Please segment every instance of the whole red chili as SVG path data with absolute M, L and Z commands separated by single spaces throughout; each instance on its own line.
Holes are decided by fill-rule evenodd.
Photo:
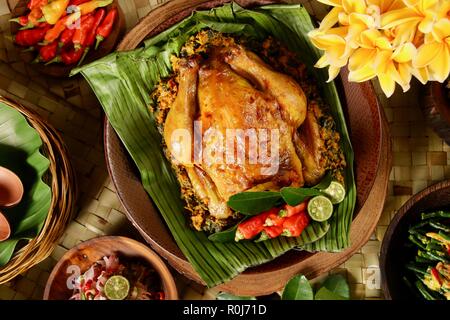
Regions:
M 84 3 L 91 1 L 92 0 L 72 0 L 69 2 L 69 6 L 71 5 L 75 5 L 77 6 Z
M 54 42 L 47 45 L 41 47 L 39 51 L 39 55 L 35 60 L 34 62 L 48 62 L 56 57 L 57 53 L 58 46 L 58 42 L 54 40 Z
M 66 65 L 71 65 L 75 64 L 79 62 L 82 56 L 83 52 L 83 50 L 75 50 L 75 48 L 71 48 L 69 49 L 63 50 L 61 54 L 61 61 Z
M 89 32 L 88 33 L 85 45 L 84 46 L 84 52 L 82 57 L 79 63 L 80 64 L 83 62 L 88 53 L 90 49 L 94 44 L 96 39 L 96 32 L 98 28 L 103 20 L 106 14 L 106 10 L 104 8 L 100 8 L 95 12 L 94 19 L 95 21 L 93 26 Z
M 270 239 L 276 238 L 276 237 L 280 236 L 283 231 L 283 227 L 279 226 L 273 226 L 271 227 L 266 227 L 265 226 L 264 231 Z
M 252 217 L 249 219 L 239 224 L 237 228 L 235 239 L 237 241 L 244 239 L 252 239 L 262 231 L 263 231 L 266 218 L 270 215 L 271 211 L 267 211 Z
M 75 28 L 66 28 L 61 34 L 60 38 L 59 39 L 59 47 L 61 48 L 71 43 L 76 30 Z
M 15 22 L 21 25 L 22 26 L 27 26 L 29 22 L 29 20 L 28 16 L 19 16 L 21 17 L 17 17 L 9 20 L 11 22 Z
M 109 11 L 104 20 L 98 28 L 96 34 L 96 42 L 95 49 L 97 50 L 101 42 L 105 39 L 111 34 L 114 23 L 118 14 L 118 9 L 115 7 Z
M 304 211 L 297 214 L 286 219 L 283 224 L 283 231 L 282 235 L 290 237 L 298 237 L 309 223 L 309 219 L 307 214 Z
M 76 29 L 75 33 L 73 37 L 73 42 L 75 50 L 78 50 L 85 46 L 88 38 L 88 34 L 91 29 L 93 28 L 95 21 L 95 20 L 94 16 L 90 15 L 85 15 L 87 16 L 83 16 L 80 23 L 80 28 Z
M 14 38 L 15 43 L 21 46 L 27 46 L 25 47 L 33 46 L 42 41 L 43 41 L 46 33 L 49 30 L 50 26 L 45 26 L 47 27 L 35 29 L 23 30 L 18 31 Z
M 30 0 L 27 5 L 28 9 L 33 10 L 35 8 L 40 8 L 44 6 L 48 3 L 48 0 Z

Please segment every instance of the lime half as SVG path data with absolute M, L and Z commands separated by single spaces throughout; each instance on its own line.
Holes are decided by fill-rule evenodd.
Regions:
M 114 275 L 116 276 L 113 276 L 107 280 L 104 286 L 104 290 L 106 297 L 110 300 L 123 300 L 127 297 L 129 293 L 130 287 L 129 281 L 124 277 L 119 275 Z
M 346 193 L 344 186 L 340 183 L 333 180 L 327 189 L 321 191 L 324 193 L 328 196 L 333 204 L 337 204 L 343 201 L 345 197 Z
M 326 221 L 327 220 L 332 216 L 333 212 L 333 205 L 331 201 L 326 197 L 321 195 L 313 198 L 309 201 L 307 209 L 310 216 L 313 220 L 320 222 Z

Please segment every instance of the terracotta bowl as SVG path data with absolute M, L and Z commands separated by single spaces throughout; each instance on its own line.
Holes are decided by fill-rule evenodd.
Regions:
M 94 61 L 108 54 L 113 51 L 125 32 L 125 17 L 119 5 L 119 1 L 115 0 L 110 6 L 106 7 L 108 11 L 112 6 L 117 6 L 119 13 L 117 20 L 115 22 L 114 28 L 110 36 L 103 41 L 97 50 L 90 50 L 83 63 L 84 64 Z M 50 76 L 59 78 L 60 77 L 68 77 L 71 70 L 77 65 L 69 66 L 59 63 L 55 64 L 51 64 L 47 66 L 43 63 L 32 64 L 31 62 L 36 58 L 38 52 L 22 52 L 23 48 L 16 45 L 17 50 L 20 57 L 23 61 L 27 63 L 40 73 Z M 11 14 L 12 18 L 22 16 L 28 11 L 26 6 L 29 0 L 19 0 L 17 4 L 14 8 Z M 18 32 L 20 25 L 14 22 L 11 22 L 11 34 L 14 35 Z
M 23 196 L 24 192 L 24 188 L 22 183 L 19 177 L 13 172 L 3 167 L 0 167 L 0 207 L 11 207 L 17 205 L 21 200 Z
M 73 266 L 78 266 L 81 273 L 85 272 L 92 264 L 106 256 L 114 254 L 130 258 L 138 258 L 145 261 L 158 272 L 162 281 L 163 289 L 167 300 L 178 300 L 178 294 L 174 280 L 168 268 L 158 255 L 146 246 L 132 239 L 123 237 L 105 237 L 96 238 L 82 243 L 67 252 L 56 265 L 51 273 L 46 285 L 44 295 L 44 300 L 68 300 L 72 294 L 72 290 L 68 290 L 67 283 L 68 277 L 72 276 L 74 271 Z
M 408 241 L 408 229 L 410 225 L 419 221 L 421 212 L 450 208 L 450 179 L 431 186 L 410 198 L 398 211 L 389 226 L 384 237 L 381 250 L 380 263 L 383 290 L 386 299 L 399 300 L 411 300 L 417 298 L 409 288 L 403 283 L 402 278 L 405 273 L 405 264 L 410 261 L 416 253 L 416 249 L 408 249 L 405 245 Z
M 446 143 L 450 145 L 450 100 L 447 96 L 449 89 L 444 88 L 446 83 L 432 82 L 423 87 L 424 92 L 420 96 L 422 101 L 420 105 L 427 122 L 433 129 Z
M 10 225 L 8 221 L 2 212 L 0 210 L 0 242 L 7 240 L 10 236 L 11 233 L 11 229 Z
M 371 83 L 356 84 L 347 82 L 347 71 L 342 71 L 342 82 L 339 87 L 341 99 L 344 105 L 347 121 L 356 158 L 355 173 L 358 194 L 354 220 L 351 231 L 352 247 L 340 253 L 322 253 L 314 254 L 293 250 L 271 262 L 249 269 L 231 281 L 221 286 L 219 289 L 240 295 L 260 295 L 269 294 L 283 287 L 289 278 L 300 272 L 310 277 L 316 276 L 342 263 L 364 244 L 366 243 L 373 231 L 380 216 L 386 193 L 390 159 L 390 141 L 388 137 L 385 120 Z M 203 283 L 177 245 L 154 204 L 142 186 L 138 170 L 111 125 L 105 121 L 105 136 L 106 156 L 109 172 L 128 217 L 149 244 L 173 266 L 179 271 L 199 283 Z M 222 5 L 229 1 L 219 0 L 212 1 L 204 0 L 174 0 L 154 10 L 135 27 L 124 39 L 118 47 L 118 50 L 131 50 L 138 47 L 144 39 L 154 36 L 190 15 L 195 9 L 208 9 Z M 246 1 L 236 1 L 243 7 L 274 3 L 274 1 Z

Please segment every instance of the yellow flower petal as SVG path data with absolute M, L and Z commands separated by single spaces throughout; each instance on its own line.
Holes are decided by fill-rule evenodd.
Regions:
M 330 34 L 314 34 L 312 36 L 310 32 L 310 38 L 313 44 L 318 48 L 323 50 L 327 50 L 330 48 L 334 48 L 338 46 L 345 46 L 345 40 L 341 37 L 336 35 Z
M 349 24 L 352 25 L 359 24 L 365 26 L 365 29 L 375 27 L 375 21 L 373 17 L 369 15 L 366 14 L 352 13 L 350 14 L 349 15 Z
M 416 34 L 418 21 L 410 21 L 395 27 L 394 31 L 395 37 L 392 41 L 392 46 L 397 47 L 407 42 L 411 42 L 413 41 Z
M 344 26 L 342 27 L 338 27 L 332 28 L 326 31 L 326 34 L 331 34 L 339 36 L 343 38 L 345 38 L 348 33 L 349 26 Z
M 397 67 L 399 76 L 401 81 L 398 82 L 402 88 L 404 93 L 410 89 L 410 82 L 412 77 L 410 64 L 406 63 L 399 63 Z
M 418 68 L 424 67 L 430 64 L 436 57 L 440 53 L 443 44 L 435 42 L 431 42 L 431 43 L 424 44 L 420 47 L 418 48 L 416 57 L 415 58 L 413 62 L 414 66 Z
M 392 49 L 391 43 L 390 42 L 387 38 L 383 36 L 376 39 L 375 44 L 376 47 L 381 49 L 384 50 L 388 50 Z
M 419 21 L 422 19 L 417 14 L 414 9 L 410 8 L 401 8 L 403 9 L 392 10 L 382 14 L 381 19 L 381 27 L 384 29 L 389 29 L 404 23 L 416 20 Z
M 370 29 L 362 32 L 361 33 L 359 37 L 358 42 L 359 45 L 364 48 L 375 48 L 375 43 L 377 38 L 381 37 L 382 35 L 378 30 L 374 29 Z
M 342 13 L 342 8 L 336 7 L 335 7 L 324 17 L 320 24 L 319 30 L 321 30 L 325 31 L 333 27 L 338 21 L 338 16 L 341 11 Z
M 348 26 L 349 24 L 349 15 L 345 12 L 343 11 L 338 14 L 338 20 L 340 25 L 343 25 Z
M 374 57 L 377 52 L 377 51 L 373 49 L 359 48 L 354 51 L 354 52 L 350 57 L 348 67 L 350 71 L 355 71 L 358 69 L 364 68 L 366 65 L 371 64 Z
M 450 52 L 449 47 L 445 45 L 441 49 L 439 54 L 435 57 L 428 66 L 428 68 L 433 79 L 442 83 L 446 80 L 449 75 L 450 71 Z
M 316 63 L 314 66 L 317 68 L 323 68 L 329 65 L 328 59 L 327 59 L 326 55 L 323 55 Z
M 443 41 L 443 39 L 450 36 L 450 19 L 446 19 L 444 18 L 439 20 L 439 21 L 435 23 L 432 29 L 432 34 L 435 41 L 439 42 Z
M 393 53 L 391 57 L 393 60 L 399 63 L 403 63 L 411 61 L 415 56 L 417 51 L 415 46 L 412 43 L 408 42 L 398 47 Z
M 395 90 L 395 81 L 389 75 L 385 74 L 378 74 L 378 78 L 381 88 L 387 97 L 391 97 Z
M 338 67 L 330 66 L 328 70 L 329 76 L 328 80 L 327 81 L 327 82 L 331 82 L 332 81 L 336 78 L 340 71 L 340 68 Z
M 365 1 L 357 0 L 342 0 L 342 5 L 344 9 L 347 13 L 353 12 L 360 13 L 364 13 L 366 9 L 366 6 Z
M 352 82 L 362 82 L 367 81 L 375 77 L 376 75 L 375 70 L 371 67 L 370 63 L 364 67 L 353 71 L 349 72 L 348 80 Z
M 340 0 L 317 0 L 317 1 L 327 5 L 337 7 L 341 7 L 342 5 L 342 1 Z
M 421 68 L 411 68 L 411 70 L 410 70 L 413 76 L 419 80 L 422 84 L 426 84 L 429 80 L 430 79 L 428 69 L 425 67 Z
M 380 74 L 388 72 L 388 68 L 391 63 L 392 65 L 392 61 L 391 58 L 392 52 L 387 50 L 378 50 L 378 51 L 372 64 L 373 68 L 376 70 L 377 74 Z
M 433 16 L 431 15 L 426 15 L 420 22 L 418 26 L 418 29 L 423 33 L 429 33 L 433 29 L 433 25 L 435 21 Z

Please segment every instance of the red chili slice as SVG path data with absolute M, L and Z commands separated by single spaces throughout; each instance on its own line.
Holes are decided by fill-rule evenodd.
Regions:
M 290 237 L 298 237 L 309 223 L 309 217 L 304 211 L 297 214 L 286 219 L 283 224 L 283 235 Z

